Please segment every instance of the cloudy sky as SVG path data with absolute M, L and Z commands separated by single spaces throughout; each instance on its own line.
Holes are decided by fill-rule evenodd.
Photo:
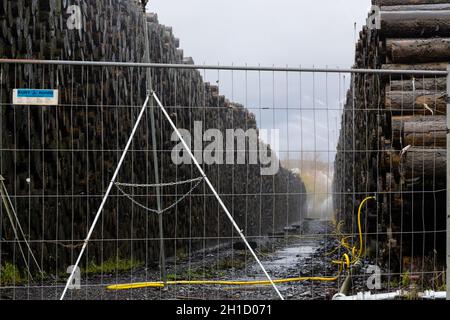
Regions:
M 370 5 L 370 0 L 185 0 L 150 0 L 148 10 L 158 14 L 160 23 L 173 27 L 174 35 L 180 39 L 180 45 L 186 56 L 192 56 L 196 64 L 249 65 L 275 66 L 334 67 L 349 68 L 354 62 L 355 37 L 365 22 Z M 301 74 L 212 71 L 205 73 L 206 80 L 219 83 L 221 93 L 230 99 L 245 104 L 255 115 L 261 128 L 279 128 L 281 137 L 280 154 L 282 158 L 297 158 L 301 152 L 314 151 L 324 159 L 333 160 L 343 98 L 350 83 L 349 75 Z

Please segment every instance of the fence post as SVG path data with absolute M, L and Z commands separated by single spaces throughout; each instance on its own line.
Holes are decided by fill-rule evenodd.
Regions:
M 157 151 L 155 113 L 156 109 L 153 103 L 153 98 L 150 101 L 150 110 L 149 114 L 151 131 L 153 162 L 154 175 L 156 187 L 156 198 L 157 202 L 158 218 L 160 249 L 160 268 L 162 279 L 165 285 L 167 283 L 167 279 L 166 262 L 164 240 L 164 231 L 162 207 L 161 196 L 161 188 L 159 185 L 160 181 L 159 172 L 159 165 Z M 150 41 L 148 29 L 147 15 L 146 14 L 144 24 L 145 48 L 145 59 L 147 63 L 151 63 L 150 52 Z M 150 68 L 146 68 L 146 72 L 147 88 L 149 93 L 153 91 L 152 77 Z M 167 290 L 166 285 L 163 290 Z
M 447 148 L 446 153 L 447 173 L 446 182 L 447 180 L 446 190 L 446 194 L 447 208 L 446 212 L 447 216 L 447 239 L 446 252 L 447 256 L 446 261 L 446 280 L 447 300 L 450 300 L 450 198 L 449 194 L 450 188 L 450 131 L 450 65 L 448 65 L 447 70 L 447 108 L 446 112 L 447 118 Z

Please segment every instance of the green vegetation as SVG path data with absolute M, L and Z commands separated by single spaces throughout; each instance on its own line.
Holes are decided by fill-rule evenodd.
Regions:
M 238 255 L 233 259 L 225 258 L 218 261 L 208 266 L 193 268 L 181 273 L 177 274 L 168 274 L 166 278 L 170 281 L 183 280 L 197 280 L 214 279 L 218 279 L 226 275 L 225 270 L 235 269 L 236 270 L 245 268 L 245 255 Z
M 409 271 L 404 272 L 401 276 L 401 281 L 402 287 L 408 287 L 410 285 L 411 281 L 411 279 Z
M 82 272 L 89 274 L 108 274 L 125 271 L 142 266 L 143 264 L 142 262 L 130 259 L 123 259 L 119 258 L 115 259 L 112 258 L 107 260 L 100 264 L 93 262 L 89 263 L 86 268 L 82 268 Z
M 191 269 L 179 274 L 168 274 L 167 276 L 167 280 L 169 281 L 184 280 L 195 280 L 216 279 L 225 276 L 225 272 L 217 270 L 213 270 L 209 268 L 201 269 L 203 268 L 198 268 L 196 269 Z
M 197 280 L 210 279 L 220 277 L 225 275 L 224 272 L 215 271 L 208 268 L 209 269 L 203 269 L 199 268 L 197 269 L 193 269 L 187 270 L 187 271 L 180 274 L 168 274 L 166 278 L 170 281 L 183 280 Z
M 235 259 L 224 259 L 217 261 L 215 268 L 215 269 L 222 270 L 237 269 L 241 269 L 245 268 L 246 262 L 244 256 L 240 256 Z
M 439 272 L 437 271 L 433 272 L 433 276 L 421 278 L 416 276 L 411 275 L 410 271 L 406 271 L 398 277 L 394 277 L 389 283 L 390 288 L 404 289 L 407 292 L 404 298 L 408 300 L 416 300 L 420 298 L 419 293 L 426 290 L 442 291 L 446 291 L 445 271 Z
M 189 255 L 185 248 L 178 248 L 176 252 L 176 257 L 177 261 L 184 261 L 188 259 Z
M 15 285 L 19 284 L 24 281 L 24 280 L 21 275 L 19 269 L 14 265 L 10 263 L 7 263 L 3 266 L 1 266 L 0 275 L 0 285 L 5 286 L 11 285 Z
M 437 273 L 437 274 L 432 280 L 433 283 L 436 288 L 436 291 L 446 291 L 447 288 L 446 283 L 446 273 L 444 272 L 440 272 L 442 273 Z
M 399 286 L 399 282 L 397 278 L 392 279 L 389 283 L 389 287 L 394 289 L 399 288 L 400 284 Z

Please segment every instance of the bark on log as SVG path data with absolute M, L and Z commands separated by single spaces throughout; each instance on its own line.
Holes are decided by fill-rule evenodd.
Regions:
M 383 64 L 380 69 L 387 70 L 417 70 L 440 71 L 446 71 L 447 69 L 448 63 L 444 62 L 436 62 L 432 63 L 428 63 L 406 64 Z M 413 78 L 411 75 L 405 75 L 391 74 L 389 75 L 385 75 L 381 77 L 387 81 L 392 80 L 405 80 Z M 435 78 L 435 75 L 417 75 L 416 78 Z
M 388 39 L 386 42 L 388 56 L 393 63 L 412 63 L 435 62 L 450 61 L 450 38 L 434 38 L 432 39 Z
M 405 145 L 439 148 L 440 147 L 445 148 L 446 146 L 447 127 L 446 122 L 446 116 L 436 116 L 430 117 L 427 116 L 423 117 L 413 117 L 410 121 L 404 122 L 403 128 Z
M 430 11 L 449 10 L 450 8 L 450 3 L 446 2 L 448 3 L 436 4 L 429 4 L 407 5 L 403 5 L 385 6 L 381 6 L 380 9 L 382 11 L 387 11 L 391 12 L 396 11 Z
M 399 145 L 401 149 L 409 145 L 419 147 L 446 148 L 446 116 L 408 116 L 406 117 L 392 117 L 392 131 L 394 143 Z
M 403 126 L 404 122 L 408 121 L 415 116 L 393 116 L 391 119 L 391 128 L 392 142 L 393 146 L 399 150 L 405 147 L 404 142 L 404 128 Z
M 393 91 L 411 91 L 415 90 L 436 91 L 441 92 L 446 91 L 447 83 L 446 78 L 421 78 L 412 80 L 395 80 L 390 82 L 386 88 L 386 92 Z
M 431 114 L 438 115 L 446 114 L 446 94 L 444 93 L 403 91 L 391 91 L 386 93 L 385 107 L 394 115 L 410 115 L 414 114 L 431 115 Z
M 374 5 L 383 6 L 388 6 L 407 5 L 412 5 L 433 4 L 443 4 L 448 3 L 448 0 L 372 0 L 372 4 Z
M 414 188 L 420 190 L 425 187 L 428 190 L 434 190 L 445 187 L 446 183 L 446 149 L 429 149 L 413 147 L 414 148 L 409 149 L 406 154 L 402 156 L 400 170 L 403 184 L 409 189 Z
M 425 70 L 442 71 L 446 71 L 448 63 L 446 62 L 432 62 L 428 63 L 424 63 L 406 64 L 396 64 L 398 63 L 383 64 L 380 69 L 387 70 Z
M 386 176 L 385 182 L 385 186 L 384 190 L 389 191 L 387 192 L 397 191 L 398 189 L 398 185 L 396 180 L 395 179 L 394 175 L 390 173 L 387 173 Z
M 400 165 L 400 154 L 397 149 L 392 148 L 388 148 L 388 149 L 383 150 L 383 152 L 381 155 L 381 168 L 385 169 L 386 170 L 391 171 L 396 168 Z
M 450 36 L 450 10 L 429 11 L 424 10 L 422 11 L 382 11 L 380 14 L 381 24 L 381 28 L 380 32 L 383 37 L 412 37 L 417 38 L 421 37 L 444 36 Z

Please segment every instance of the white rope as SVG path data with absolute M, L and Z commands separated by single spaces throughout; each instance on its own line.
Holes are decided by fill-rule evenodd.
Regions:
M 199 177 L 193 179 L 182 181 L 154 184 L 138 184 L 124 183 L 116 182 L 115 185 L 118 186 L 126 187 L 145 188 L 164 187 L 166 187 L 180 185 L 191 183 L 204 180 L 203 179 L 203 177 Z
M 401 158 L 407 153 L 410 148 L 411 150 L 412 145 L 409 145 L 407 146 L 401 150 L 400 157 Z
M 203 180 L 203 177 L 199 177 L 201 178 L 192 179 L 192 181 L 197 181 L 197 183 L 185 194 L 171 205 L 168 207 L 159 211 L 154 209 L 149 208 L 140 203 L 134 199 L 133 199 L 132 195 L 126 193 L 120 186 L 126 185 L 130 186 L 134 186 L 130 184 L 125 184 L 117 183 L 115 184 L 118 190 L 131 201 L 136 205 L 147 211 L 158 214 L 162 214 L 165 212 L 170 210 L 182 201 L 196 189 L 200 184 Z
M 427 105 L 429 104 L 424 103 L 423 105 L 425 109 L 429 110 L 431 113 L 431 115 L 434 115 L 434 111 Z

